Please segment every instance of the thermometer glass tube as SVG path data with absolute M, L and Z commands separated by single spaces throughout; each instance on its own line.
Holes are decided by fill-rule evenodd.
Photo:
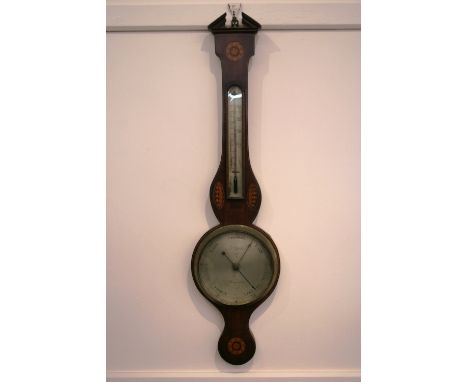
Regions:
M 237 86 L 233 86 L 228 89 L 227 128 L 227 174 L 228 172 L 227 182 L 228 198 L 244 198 L 243 169 L 243 139 L 242 116 L 242 109 L 243 97 L 242 90 Z

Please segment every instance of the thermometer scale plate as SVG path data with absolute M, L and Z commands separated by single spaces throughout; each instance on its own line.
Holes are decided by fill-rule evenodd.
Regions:
M 244 198 L 243 163 L 243 142 L 242 119 L 242 103 L 243 99 L 242 94 L 242 90 L 237 86 L 232 86 L 228 91 L 227 95 L 228 99 L 228 127 L 227 125 L 228 132 L 227 136 L 228 140 L 227 144 L 228 154 L 227 168 L 228 178 L 227 180 L 228 198 Z

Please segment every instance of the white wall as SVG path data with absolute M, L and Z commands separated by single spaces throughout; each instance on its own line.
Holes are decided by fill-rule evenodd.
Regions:
M 249 76 L 249 132 L 252 167 L 262 189 L 263 201 L 256 223 L 271 234 L 280 251 L 282 270 L 276 291 L 252 316 L 251 327 L 257 342 L 257 353 L 248 364 L 236 367 L 227 364 L 217 355 L 216 345 L 222 326 L 222 317 L 197 291 L 191 279 L 190 260 L 194 246 L 205 231 L 217 224 L 208 200 L 209 186 L 219 163 L 221 116 L 219 59 L 215 57 L 213 37 L 207 32 L 168 32 L 108 33 L 108 192 L 107 357 L 110 378 L 144 376 L 155 379 L 181 378 L 180 371 L 187 377 L 224 376 L 218 371 L 251 371 L 240 376 L 296 376 L 300 380 L 329 376 L 328 380 L 359 380 L 360 357 L 360 31 L 260 31 L 257 37 L 256 53 L 251 62 Z M 252 372 L 269 371 L 265 375 Z M 217 372 L 205 375 L 196 372 Z

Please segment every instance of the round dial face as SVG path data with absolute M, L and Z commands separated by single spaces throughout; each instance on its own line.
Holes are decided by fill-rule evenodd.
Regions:
M 271 292 L 275 285 L 279 275 L 279 257 L 276 249 L 270 239 L 258 230 L 248 226 L 238 225 L 229 225 L 219 227 L 209 233 L 201 240 L 194 253 L 192 272 L 197 285 L 208 298 L 222 304 L 229 305 L 244 305 L 260 300 Z

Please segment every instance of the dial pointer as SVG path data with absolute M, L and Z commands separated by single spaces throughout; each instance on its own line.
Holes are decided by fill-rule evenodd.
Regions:
M 251 246 L 253 242 L 253 238 L 252 240 L 248 246 L 247 247 L 243 254 L 237 262 L 237 265 L 239 265 L 241 261 Z
M 246 277 L 238 267 L 237 269 L 242 276 L 255 291 L 256 289 L 253 285 Z
M 230 257 L 229 257 L 225 251 L 222 251 L 222 255 L 223 255 L 230 261 L 232 265 L 234 270 L 238 270 L 239 266 L 238 268 L 238 263 L 233 262 Z
M 233 267 L 233 270 L 238 271 L 241 275 L 248 283 L 255 291 L 256 289 L 250 281 L 243 273 L 239 268 L 239 263 L 234 263 L 230 258 L 225 251 L 220 252 L 230 261 Z M 244 251 L 247 252 L 247 251 L 248 250 Z M 249 246 L 250 248 L 250 245 Z

